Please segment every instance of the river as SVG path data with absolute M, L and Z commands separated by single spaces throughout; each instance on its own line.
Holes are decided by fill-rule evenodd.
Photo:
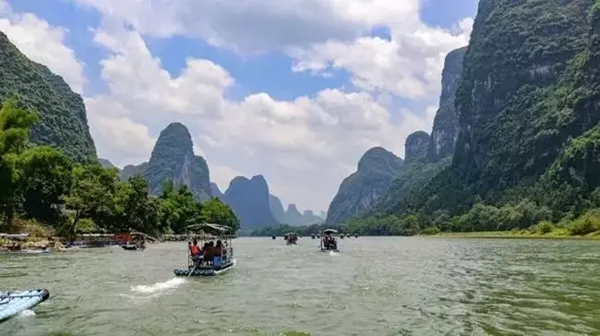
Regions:
M 495 239 L 419 238 L 379 238 L 363 237 L 340 240 L 340 254 L 317 252 L 318 239 L 300 238 L 298 246 L 286 246 L 281 238 L 242 238 L 234 241 L 236 268 L 225 275 L 208 278 L 174 278 L 172 269 L 186 266 L 186 243 L 167 243 L 151 245 L 144 251 L 126 251 L 119 248 L 84 249 L 79 251 L 37 256 L 0 256 L 0 289 L 48 288 L 51 298 L 31 311 L 0 324 L 0 335 L 349 335 L 600 335 L 600 243 L 591 241 Z

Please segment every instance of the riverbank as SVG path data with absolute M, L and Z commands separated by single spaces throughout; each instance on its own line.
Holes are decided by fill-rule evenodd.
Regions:
M 600 240 L 600 232 L 594 232 L 587 235 L 570 235 L 569 232 L 556 231 L 544 234 L 536 233 L 525 231 L 488 231 L 486 232 L 462 232 L 440 233 L 433 235 L 422 235 L 426 237 L 461 238 L 480 238 L 491 239 L 495 238 L 500 239 L 562 239 L 585 240 Z

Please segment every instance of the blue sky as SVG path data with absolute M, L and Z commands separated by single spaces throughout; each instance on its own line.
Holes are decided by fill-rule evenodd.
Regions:
M 473 0 L 422 0 L 419 13 L 411 11 L 420 0 L 347 0 L 355 5 L 372 4 L 364 8 L 366 14 L 355 17 L 349 8 L 326 7 L 329 0 L 302 0 L 316 11 L 309 16 L 301 14 L 304 7 L 295 8 L 273 0 L 251 3 L 257 8 L 237 8 L 229 2 L 156 0 L 153 7 L 139 7 L 122 0 L 10 0 L 12 15 L 32 14 L 51 27 L 66 30 L 63 38 L 36 36 L 41 40 L 58 44 L 74 54 L 74 60 L 85 64 L 81 74 L 69 74 L 68 60 L 51 58 L 42 47 L 27 49 L 28 34 L 43 34 L 42 29 L 35 30 L 14 16 L 10 17 L 13 27 L 21 25 L 25 28 L 6 33 L 31 58 L 41 61 L 67 79 L 82 76 L 86 79 L 82 94 L 86 102 L 91 131 L 100 154 L 120 166 L 146 161 L 158 133 L 169 121 L 182 121 L 190 128 L 198 153 L 207 157 L 213 178 L 223 190 L 234 175 L 264 174 L 272 191 L 288 203 L 299 203 L 300 209 L 325 210 L 343 178 L 355 169 L 357 160 L 370 146 L 381 145 L 402 156 L 405 136 L 418 129 L 430 130 L 438 98 L 441 67 L 445 53 L 466 43 L 472 22 L 464 19 L 475 17 L 477 3 Z M 187 59 L 203 60 L 194 69 L 188 68 Z M 161 71 L 169 72 L 170 79 L 161 75 Z M 201 6 L 205 3 L 214 3 L 210 8 Z

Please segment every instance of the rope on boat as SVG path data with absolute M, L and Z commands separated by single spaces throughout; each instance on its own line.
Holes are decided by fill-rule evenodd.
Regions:
M 192 268 L 192 272 L 191 270 L 187 277 L 191 276 L 194 272 L 197 266 L 196 264 L 193 269 Z

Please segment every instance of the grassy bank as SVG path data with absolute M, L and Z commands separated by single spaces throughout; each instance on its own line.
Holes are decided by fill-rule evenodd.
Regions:
M 498 231 L 476 232 L 463 232 L 441 233 L 434 235 L 426 235 L 429 237 L 461 238 L 484 238 L 491 239 L 489 238 L 508 239 L 569 239 L 592 240 L 600 240 L 600 230 L 586 235 L 571 235 L 568 230 L 556 230 L 545 234 L 533 232 L 526 230 L 521 230 L 519 231 Z
M 516 229 L 501 231 L 485 231 L 463 232 L 444 232 L 435 226 L 430 227 L 420 231 L 420 235 L 425 236 L 468 238 L 512 238 L 535 239 L 577 239 L 600 240 L 600 209 L 592 209 L 575 218 L 563 218 L 561 221 L 554 223 L 544 220 L 526 229 Z M 502 227 L 502 222 L 498 222 L 498 227 Z

